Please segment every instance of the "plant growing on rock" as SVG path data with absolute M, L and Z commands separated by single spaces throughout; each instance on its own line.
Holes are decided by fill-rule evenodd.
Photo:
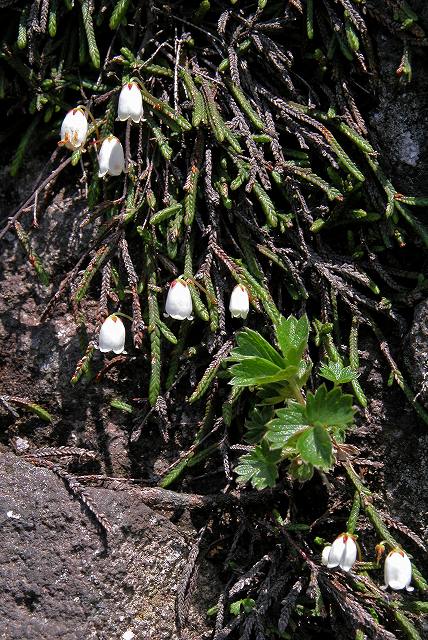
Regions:
M 345 440 L 368 401 L 359 381 L 359 331 L 373 332 L 395 380 L 425 423 L 428 417 L 402 376 L 381 329 L 405 325 L 402 313 L 425 295 L 428 284 L 417 266 L 402 271 L 403 253 L 412 263 L 428 243 L 428 231 L 412 208 L 426 205 L 426 198 L 398 194 L 364 116 L 377 92 L 378 72 L 372 31 L 386 28 L 402 47 L 398 82 L 411 81 L 411 50 L 428 44 L 417 17 L 406 3 L 385 0 L 382 4 L 352 0 L 173 2 L 38 0 L 26 4 L 10 3 L 1 33 L 0 97 L 9 106 L 20 104 L 19 131 L 24 131 L 11 163 L 11 173 L 17 175 L 33 142 L 45 138 L 52 155 L 32 192 L 0 231 L 14 229 L 36 275 L 47 286 L 49 267 L 33 249 L 35 231 L 24 216 L 32 209 L 35 222 L 45 189 L 59 179 L 82 186 L 85 196 L 79 226 L 93 231 L 77 262 L 68 269 L 42 315 L 46 319 L 60 301 L 67 298 L 80 329 L 91 327 L 72 380 L 80 393 L 79 380 L 90 381 L 115 367 L 143 366 L 137 387 L 139 414 L 127 400 L 113 399 L 111 405 L 129 415 L 129 447 L 136 449 L 148 420 L 168 435 L 176 406 L 192 405 L 192 441 L 155 481 L 165 490 L 199 464 L 221 464 L 227 483 L 233 483 L 233 462 L 241 485 L 249 482 L 265 496 L 287 496 L 287 518 L 268 507 L 250 523 L 243 517 L 231 539 L 232 556 L 246 534 L 257 557 L 238 568 L 226 554 L 225 567 L 241 574 L 223 593 L 217 609 L 214 638 L 232 638 L 238 627 L 243 637 L 278 636 L 305 626 L 302 638 L 310 636 L 311 624 L 346 613 L 351 629 L 346 637 L 389 634 L 383 624 L 417 639 L 419 635 L 411 620 L 414 610 L 404 598 L 392 605 L 363 571 L 378 571 L 378 563 L 366 563 L 356 577 L 330 572 L 310 556 L 316 547 L 304 510 L 297 506 L 300 482 L 319 492 L 341 472 L 346 476 L 338 490 L 349 514 L 344 531 L 353 536 L 360 517 L 393 549 L 398 547 L 352 462 L 355 449 Z M 182 627 L 192 582 L 191 566 L 179 592 L 178 618 Z M 123 310 L 130 316 L 132 343 L 124 350 Z M 119 355 L 101 364 L 94 343 L 98 334 L 100 350 Z M 427 584 L 414 566 L 413 583 L 423 592 Z M 354 493 L 350 509 L 345 491 Z M 62 145 L 54 148 L 60 128 Z

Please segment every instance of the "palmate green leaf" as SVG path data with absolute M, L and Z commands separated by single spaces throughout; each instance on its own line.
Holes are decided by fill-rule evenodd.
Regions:
M 266 432 L 267 423 L 271 420 L 273 413 L 273 408 L 269 406 L 256 406 L 251 412 L 248 419 L 245 422 L 246 433 L 244 437 L 245 441 L 251 444 L 256 444 L 263 438 Z
M 328 392 L 324 384 L 316 390 L 315 395 L 309 392 L 307 395 L 306 412 L 307 418 L 310 424 L 315 426 L 336 427 L 344 427 L 353 422 L 354 416 L 354 410 L 352 406 L 353 396 L 348 394 L 344 394 L 340 388 L 335 388 Z
M 281 317 L 275 327 L 276 337 L 284 358 L 288 364 L 298 366 L 305 350 L 307 347 L 309 332 L 309 324 L 307 316 L 305 315 L 298 320 L 293 315 L 287 318 Z
M 257 386 L 290 379 L 297 373 L 297 367 L 293 366 L 289 366 L 282 368 L 278 367 L 270 361 L 259 357 L 246 357 L 239 363 L 231 367 L 230 371 L 233 377 L 229 384 L 240 387 L 253 386 Z
M 332 445 L 330 437 L 326 429 L 321 426 L 315 426 L 307 429 L 301 434 L 297 441 L 296 446 L 300 454 L 303 461 L 325 470 L 329 469 L 332 465 L 333 460 L 332 453 Z
M 281 368 L 284 366 L 284 360 L 281 356 L 268 341 L 263 338 L 259 333 L 250 329 L 246 329 L 237 335 L 237 346 L 231 353 L 229 360 L 236 361 L 240 361 L 244 358 L 251 357 L 259 357 L 269 361 Z
M 337 384 L 343 384 L 351 382 L 357 379 L 357 373 L 349 366 L 344 367 L 338 362 L 329 362 L 329 364 L 324 364 L 319 371 L 319 375 Z
M 261 446 L 256 446 L 254 450 L 240 458 L 240 464 L 234 469 L 238 476 L 237 483 L 244 484 L 250 481 L 254 488 L 260 490 L 269 487 L 274 487 L 278 476 L 278 471 L 277 467 L 281 457 L 281 452 L 277 450 L 271 451 L 266 442 L 262 441 Z
M 303 430 L 309 427 L 305 413 L 305 407 L 295 402 L 290 402 L 287 408 L 280 409 L 276 411 L 277 417 L 271 420 L 267 425 L 266 439 L 271 443 L 272 447 L 276 449 L 285 447 L 291 438 Z

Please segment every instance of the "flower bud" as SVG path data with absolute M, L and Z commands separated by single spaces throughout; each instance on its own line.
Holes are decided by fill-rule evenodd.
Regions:
M 376 561 L 379 565 L 380 560 L 383 555 L 385 551 L 385 547 L 383 543 L 381 542 L 375 546 L 376 560 Z
M 143 113 L 142 98 L 141 92 L 137 83 L 133 82 L 129 82 L 123 86 L 119 96 L 118 109 L 118 120 L 123 121 L 130 119 L 136 123 L 140 122 Z
M 391 551 L 385 559 L 384 572 L 385 590 L 388 586 L 395 590 L 407 589 L 405 590 L 409 591 L 415 590 L 410 585 L 412 574 L 412 569 L 410 560 L 406 553 L 402 550 L 397 548 Z
M 352 567 L 356 560 L 357 554 L 357 547 L 353 536 L 348 533 L 344 533 L 336 538 L 331 547 L 328 558 L 327 565 L 328 568 L 333 568 L 339 566 L 344 571 L 348 572 Z
M 98 341 L 99 350 L 104 353 L 112 351 L 117 354 L 124 353 L 125 337 L 125 328 L 121 318 L 114 314 L 112 314 L 102 323 Z
M 327 566 L 328 562 L 329 554 L 331 549 L 331 545 L 326 545 L 328 546 L 325 546 L 322 552 L 321 561 L 322 565 Z
M 169 316 L 175 319 L 182 320 L 187 319 L 192 320 L 192 301 L 190 291 L 188 285 L 182 280 L 176 278 L 170 285 L 166 301 L 165 310 L 165 316 Z
M 69 111 L 66 115 L 62 123 L 60 135 L 61 139 L 58 145 L 65 145 L 68 149 L 73 150 L 80 148 L 85 143 L 88 130 L 88 124 L 86 116 L 81 109 L 77 108 Z
M 118 138 L 110 134 L 103 142 L 100 149 L 98 157 L 99 167 L 99 177 L 103 177 L 107 174 L 114 176 L 120 175 L 124 169 L 124 153 L 122 145 Z
M 234 287 L 231 295 L 229 307 L 230 312 L 233 317 L 239 317 L 245 319 L 249 312 L 249 297 L 248 292 L 245 286 L 239 284 Z

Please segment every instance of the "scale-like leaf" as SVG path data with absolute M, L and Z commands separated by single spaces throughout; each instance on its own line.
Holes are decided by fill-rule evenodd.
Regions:
M 281 448 L 285 447 L 290 439 L 298 433 L 305 429 L 309 426 L 305 414 L 305 407 L 295 402 L 290 402 L 287 408 L 279 409 L 276 413 L 277 417 L 271 420 L 267 425 L 266 439 L 271 443 L 273 448 Z
M 326 429 L 321 426 L 315 426 L 307 429 L 301 434 L 297 441 L 297 448 L 303 460 L 304 461 L 322 469 L 329 469 L 332 464 L 332 445 L 330 437 Z
M 316 391 L 315 395 L 309 392 L 307 396 L 306 414 L 310 424 L 328 427 L 343 427 L 353 422 L 354 416 L 354 410 L 352 406 L 353 396 L 348 394 L 344 394 L 340 388 L 335 388 L 327 392 L 326 385 L 321 385 Z
M 279 321 L 275 326 L 276 336 L 279 345 L 287 364 L 298 366 L 305 350 L 306 351 L 309 333 L 309 323 L 306 315 L 297 320 L 293 315 L 287 318 L 281 317 Z
M 254 450 L 240 458 L 240 464 L 236 467 L 235 471 L 238 475 L 238 483 L 244 484 L 250 481 L 253 487 L 260 490 L 269 487 L 274 487 L 278 476 L 278 471 L 277 466 L 281 458 L 281 452 L 277 450 L 271 451 L 266 443 L 262 441 L 261 445 L 254 448 Z

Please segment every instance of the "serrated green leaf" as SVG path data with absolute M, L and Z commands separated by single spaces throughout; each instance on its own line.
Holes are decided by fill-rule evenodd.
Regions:
M 353 396 L 348 394 L 344 394 L 340 388 L 335 388 L 329 391 L 324 384 L 316 390 L 315 396 L 310 391 L 307 395 L 306 413 L 308 421 L 312 425 L 330 427 L 343 427 L 353 422 L 354 416 L 354 410 L 352 406 Z
M 304 387 L 309 378 L 310 374 L 312 370 L 312 361 L 308 358 L 307 360 L 305 357 L 305 360 L 301 360 L 298 366 L 298 371 L 296 375 L 296 382 L 300 388 Z
M 291 366 L 281 368 L 277 366 L 270 361 L 259 357 L 245 357 L 241 362 L 231 367 L 231 372 L 233 377 L 229 384 L 242 387 L 262 385 L 290 379 L 297 373 L 297 367 Z
M 281 317 L 279 321 L 275 326 L 276 337 L 279 345 L 287 364 L 298 366 L 305 350 L 306 351 L 309 333 L 309 324 L 307 316 L 305 315 L 298 320 L 293 315 L 287 318 Z
M 311 464 L 322 469 L 329 469 L 332 464 L 332 445 L 330 437 L 327 431 L 324 427 L 318 425 L 309 428 L 301 434 L 297 441 L 296 445 L 303 461 Z
M 287 407 L 276 411 L 277 418 L 275 418 L 268 423 L 266 437 L 274 449 L 285 447 L 290 439 L 298 433 L 308 428 L 308 425 L 304 406 L 291 401 Z
M 337 384 L 344 384 L 352 381 L 357 379 L 357 375 L 355 371 L 349 366 L 344 367 L 338 362 L 331 362 L 328 364 L 324 364 L 319 371 L 319 375 Z
M 274 347 L 257 332 L 250 329 L 246 329 L 237 335 L 237 346 L 231 353 L 229 360 L 234 360 L 241 361 L 243 358 L 256 356 L 270 361 L 281 369 L 284 365 L 284 360 Z
M 313 475 L 314 471 L 314 465 L 305 462 L 299 457 L 292 460 L 288 469 L 288 471 L 292 478 L 301 482 L 305 482 L 311 479 Z
M 246 433 L 244 438 L 247 443 L 254 444 L 258 443 L 265 435 L 267 424 L 271 419 L 273 414 L 273 409 L 269 406 L 256 406 L 251 412 L 248 419 L 245 422 Z
M 236 467 L 235 471 L 238 475 L 238 483 L 244 484 L 250 481 L 253 487 L 260 490 L 269 487 L 274 487 L 278 476 L 278 471 L 277 466 L 281 458 L 281 453 L 277 450 L 273 451 L 269 450 L 267 443 L 262 442 L 260 446 L 256 446 L 254 450 L 240 458 L 240 464 Z
M 260 405 L 274 405 L 281 404 L 285 401 L 290 398 L 294 398 L 294 394 L 287 383 L 281 382 L 283 383 L 274 383 L 266 385 L 260 388 L 257 393 L 258 403 Z

